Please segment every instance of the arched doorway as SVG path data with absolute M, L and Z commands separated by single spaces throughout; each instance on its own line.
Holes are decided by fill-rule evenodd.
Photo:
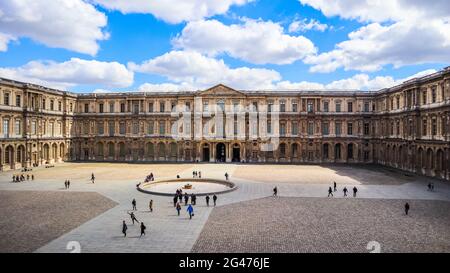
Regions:
M 50 162 L 48 162 L 49 160 L 49 151 L 50 149 L 48 144 L 44 144 L 43 149 L 43 159 L 44 159 L 46 164 Z
M 5 165 L 9 165 L 10 169 L 14 169 L 14 155 L 14 149 L 10 144 L 5 150 Z
M 216 161 L 219 162 L 225 162 L 226 160 L 226 147 L 224 143 L 218 143 L 216 146 Z
M 203 153 L 202 161 L 205 162 L 209 162 L 210 160 L 210 149 L 209 144 L 205 143 L 202 148 L 202 155 Z
M 25 167 L 25 147 L 22 145 L 20 145 L 17 150 L 16 161 L 16 162 L 22 164 L 19 166 L 24 167 Z
M 233 156 L 232 161 L 235 162 L 240 162 L 240 147 L 238 143 L 235 143 L 233 146 Z
M 339 143 L 335 145 L 335 160 L 340 160 L 341 158 L 341 144 Z

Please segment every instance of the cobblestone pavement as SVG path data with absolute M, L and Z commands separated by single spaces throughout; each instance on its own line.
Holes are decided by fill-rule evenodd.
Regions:
M 380 242 L 381 252 L 450 252 L 450 202 L 444 201 L 414 200 L 407 201 L 411 204 L 410 214 L 405 217 L 403 209 L 406 200 L 392 200 L 341 198 L 302 198 L 269 197 L 260 199 L 223 206 L 214 209 L 192 250 L 194 252 L 286 252 L 290 253 L 305 252 L 370 252 L 366 248 L 370 241 Z
M 0 252 L 31 252 L 82 224 L 116 205 L 116 203 L 96 193 L 70 192 L 18 191 L 0 191 Z
M 296 166 L 292 171 L 298 178 L 294 181 L 289 180 L 292 174 L 278 178 L 270 171 L 279 167 L 274 165 L 256 165 L 251 167 L 260 167 L 252 170 L 257 178 L 262 172 L 271 179 L 260 180 L 235 176 L 236 172 L 248 165 L 234 164 L 156 164 L 88 163 L 64 163 L 48 169 L 34 168 L 35 180 L 18 183 L 10 182 L 13 171 L 0 173 L 0 190 L 17 191 L 58 191 L 65 192 L 63 184 L 65 179 L 71 179 L 71 187 L 67 194 L 79 192 L 96 192 L 118 203 L 118 205 L 66 233 L 40 248 L 35 252 L 67 252 L 66 247 L 68 241 L 77 241 L 81 244 L 82 252 L 187 252 L 191 251 L 211 213 L 214 209 L 205 205 L 204 198 L 198 198 L 198 204 L 195 208 L 195 218 L 189 220 L 184 206 L 180 216 L 177 216 L 170 197 L 149 195 L 136 190 L 136 186 L 148 173 L 153 172 L 157 179 L 174 179 L 178 173 L 182 178 L 192 177 L 192 170 L 201 171 L 203 178 L 224 179 L 225 171 L 230 175 L 230 179 L 239 187 L 236 191 L 219 195 L 217 207 L 270 196 L 274 185 L 278 187 L 280 196 L 289 197 L 309 197 L 326 198 L 328 189 L 335 177 L 338 184 L 338 192 L 335 198 L 342 198 L 342 188 L 346 185 L 349 189 L 356 185 L 359 189 L 357 198 L 368 199 L 450 200 L 450 183 L 414 175 L 406 177 L 403 172 L 376 167 L 367 167 L 368 172 L 363 166 L 354 169 L 343 166 L 310 166 L 310 171 L 305 171 L 305 166 Z M 140 238 L 138 224 L 132 225 L 128 213 L 131 209 L 131 201 L 134 197 L 137 201 L 136 217 L 147 226 L 146 235 Z M 129 227 L 127 238 L 123 238 L 121 232 L 122 220 L 126 220 Z M 426 191 L 426 185 L 431 181 L 435 183 L 436 192 Z M 154 211 L 149 213 L 148 204 L 151 198 L 154 202 Z M 93 171 L 97 177 L 94 185 L 90 181 L 90 176 Z M 305 177 L 299 174 L 310 172 Z M 18 215 L 23 214 L 19 210 Z

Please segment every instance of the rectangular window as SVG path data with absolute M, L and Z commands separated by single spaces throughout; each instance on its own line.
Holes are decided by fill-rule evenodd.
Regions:
M 341 126 L 342 128 L 341 122 L 336 122 L 335 125 L 335 133 L 337 136 L 341 135 Z
M 190 111 L 190 102 L 185 102 L 185 109 L 186 111 Z
M 50 134 L 53 138 L 55 134 L 54 122 L 50 122 L 49 127 Z
M 89 112 L 89 104 L 84 104 L 84 112 L 87 113 Z
M 364 112 L 369 112 L 370 107 L 369 102 L 365 102 L 364 105 Z
M 292 104 L 292 112 L 298 112 L 298 102 L 297 101 L 293 101 Z
M 353 103 L 352 102 L 348 102 L 348 112 L 353 112 Z
M 4 93 L 4 105 L 9 105 L 10 95 L 9 93 Z
M 105 104 L 101 103 L 99 105 L 99 113 L 103 113 L 104 111 L 104 105 Z
M 165 112 L 165 102 L 160 102 L 160 112 Z
M 341 103 L 337 102 L 335 106 L 336 106 L 336 112 L 341 112 Z
M 286 134 L 286 125 L 285 123 L 281 123 L 280 126 L 280 134 L 281 136 L 285 136 Z
M 44 109 L 45 111 L 46 107 L 46 100 L 44 99 L 42 99 L 42 109 Z
M 15 134 L 17 135 L 21 135 L 21 122 L 20 120 L 16 120 L 15 123 Z
M 268 105 L 268 112 L 272 112 L 273 110 L 273 102 L 269 102 Z
M 120 106 L 120 112 L 123 113 L 125 112 L 125 103 L 121 103 Z
M 53 111 L 54 111 L 54 100 L 50 100 L 50 110 Z
M 258 111 L 258 103 L 256 102 L 254 102 L 252 103 L 253 107 L 252 111 Z
M 329 124 L 325 122 L 326 123 L 322 123 L 322 134 L 325 135 L 329 135 Z
M 324 102 L 324 112 L 329 112 L 329 102 Z
M 425 90 L 422 94 L 422 104 L 427 104 L 427 93 Z
M 109 103 L 109 112 L 112 113 L 114 112 L 114 102 L 110 102 L 112 103 Z
M 292 125 L 292 135 L 298 135 L 298 123 L 296 122 L 292 122 L 291 127 Z
M 73 112 L 73 105 L 74 104 L 70 103 L 70 112 Z
M 147 133 L 150 135 L 154 134 L 154 121 L 149 121 L 148 124 L 148 128 Z
M 280 104 L 280 112 L 285 112 L 286 110 L 286 106 L 285 101 L 281 101 Z
M 20 95 L 16 95 L 16 106 L 19 107 L 21 106 L 21 96 Z
M 4 119 L 3 122 L 3 134 L 5 138 L 9 138 L 9 119 Z
M 351 122 L 347 123 L 347 135 L 353 135 L 353 127 Z
M 205 112 L 208 112 L 209 110 L 209 105 L 208 101 L 204 101 L 203 104 L 203 110 L 201 111 Z
M 314 112 L 314 105 L 312 101 L 308 101 L 307 104 L 307 112 L 310 113 Z
M 176 111 L 176 103 L 177 102 L 173 101 L 171 103 L 171 111 Z
M 126 126 L 125 122 L 120 122 L 119 127 L 119 134 L 124 135 L 126 134 Z
M 422 135 L 425 136 L 427 135 L 427 121 L 428 120 L 424 119 L 422 125 Z
M 271 134 L 272 132 L 272 125 L 271 121 L 268 121 L 267 124 L 267 134 Z
M 396 100 L 396 109 L 400 109 L 400 99 L 397 95 Z
M 98 128 L 98 133 L 99 135 L 103 135 L 104 133 L 104 123 L 102 122 L 98 122 L 97 126 Z
M 148 111 L 150 112 L 154 112 L 154 103 L 152 102 L 149 103 L 149 107 Z
M 161 135 L 165 135 L 165 121 L 160 121 L 159 124 L 159 134 Z
M 138 135 L 139 133 L 139 122 L 134 122 L 133 125 L 133 133 L 134 135 Z
M 32 121 L 31 124 L 31 133 L 32 135 L 36 135 L 37 128 L 37 124 L 36 121 Z
M 135 103 L 134 105 L 133 103 L 133 113 L 135 114 L 139 114 L 139 103 Z
M 435 103 L 436 101 L 436 87 L 433 87 L 432 90 L 432 103 Z
M 115 125 L 114 121 L 109 121 L 108 124 L 109 136 L 114 136 L 115 132 Z
M 369 123 L 364 123 L 364 135 L 367 135 L 365 136 L 369 135 L 370 131 L 370 128 Z
M 234 129 L 234 135 L 237 136 L 238 134 L 238 122 L 236 118 L 234 121 L 234 126 L 233 131 Z
M 58 111 L 62 111 L 62 105 L 61 101 L 58 101 Z
M 308 136 L 309 134 L 310 136 L 314 134 L 314 122 L 308 122 L 308 130 L 307 128 L 308 132 Z
M 432 119 L 432 136 L 436 136 L 437 134 L 437 119 Z

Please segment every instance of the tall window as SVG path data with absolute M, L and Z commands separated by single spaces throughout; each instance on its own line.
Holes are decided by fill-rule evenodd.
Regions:
M 105 104 L 101 103 L 99 105 L 99 113 L 103 113 L 104 111 L 104 105 Z
M 298 103 L 296 100 L 292 102 L 292 112 L 298 112 Z
M 134 114 L 138 114 L 139 112 L 139 103 L 135 103 L 133 106 L 133 112 Z
M 50 100 L 50 110 L 53 111 L 54 111 L 54 100 Z
M 285 112 L 286 110 L 286 105 L 285 101 L 281 101 L 280 104 L 280 112 Z
M 437 134 L 437 120 L 438 119 L 434 118 L 432 120 L 432 129 L 431 127 L 432 131 L 432 136 L 436 136 Z
M 62 111 L 62 105 L 61 101 L 58 101 L 58 111 Z
M 323 123 L 322 124 L 322 134 L 325 135 L 329 135 L 329 123 L 325 122 Z
M 46 107 L 46 100 L 44 99 L 42 99 L 42 109 L 44 109 L 45 111 Z
M 6 138 L 10 137 L 9 136 L 9 119 L 4 119 L 3 122 L 3 136 Z
M 308 101 L 307 104 L 307 112 L 310 113 L 314 112 L 314 105 L 312 101 Z
M 425 90 L 422 94 L 422 104 L 426 104 L 427 102 L 427 93 Z
M 336 108 L 336 112 L 341 112 L 341 103 L 340 102 L 336 102 L 336 106 L 335 104 Z
M 353 112 L 353 103 L 352 102 L 348 102 L 348 112 Z
M 125 112 L 125 103 L 121 103 L 120 106 L 120 112 L 123 113 Z
M 159 134 L 161 135 L 165 135 L 165 121 L 160 121 L 159 124 Z
M 435 103 L 436 101 L 436 87 L 433 87 L 432 90 L 432 103 Z
M 133 133 L 134 135 L 138 135 L 139 133 L 139 122 L 134 122 L 133 125 Z
M 16 95 L 16 106 L 19 107 L 21 106 L 21 96 L 20 95 Z
M 89 112 L 89 104 L 84 104 L 84 112 L 87 113 Z
M 115 132 L 115 125 L 114 121 L 109 121 L 108 124 L 109 136 L 114 136 Z
M 186 111 L 190 111 L 190 102 L 185 102 L 185 109 Z
M 335 125 L 335 133 L 337 136 L 341 135 L 341 122 L 336 122 Z
M 126 134 L 126 126 L 125 122 L 120 122 L 119 127 L 119 134 L 123 135 Z
M 21 135 L 21 122 L 20 120 L 16 120 L 15 123 L 15 134 L 17 135 Z
M 149 103 L 149 107 L 148 111 L 150 112 L 154 112 L 154 103 L 152 102 Z
M 4 105 L 9 105 L 10 95 L 9 93 L 4 93 Z
M 104 123 L 100 121 L 100 123 L 99 121 L 97 125 L 98 129 L 98 133 L 99 135 L 103 135 L 104 133 Z
M 329 102 L 325 101 L 327 102 L 324 102 L 324 112 L 329 112 Z
M 110 102 L 109 105 L 109 112 L 112 113 L 114 112 L 114 102 Z
M 54 122 L 50 122 L 49 124 L 49 128 L 50 134 L 53 138 L 55 134 Z
M 165 102 L 163 101 L 161 102 L 160 103 L 160 112 L 165 112 Z
M 369 107 L 369 102 L 365 102 L 364 105 L 364 112 L 369 112 L 370 106 Z
M 280 126 L 280 134 L 281 136 L 285 136 L 286 134 L 286 125 L 285 123 L 281 123 Z
M 267 121 L 267 134 L 271 134 L 272 132 L 272 125 L 271 121 Z
M 272 112 L 273 110 L 273 102 L 268 102 L 268 112 Z
M 427 120 L 425 119 L 423 119 L 422 128 L 422 135 L 425 136 L 427 135 Z
M 296 122 L 292 122 L 291 127 L 292 125 L 292 135 L 298 135 L 298 123 Z
M 310 134 L 310 136 L 314 134 L 314 122 L 308 122 L 308 126 L 307 131 L 309 136 Z
M 70 103 L 70 107 L 68 108 L 70 108 L 70 112 L 73 112 L 73 105 L 74 104 Z
M 209 110 L 209 102 L 208 101 L 204 101 L 203 103 L 203 107 L 202 111 L 204 112 L 208 112 Z
M 347 135 L 353 135 L 353 124 L 350 122 L 348 122 L 347 125 Z
M 369 135 L 370 129 L 369 123 L 364 123 L 364 135 L 367 135 L 365 136 Z
M 32 135 L 36 135 L 37 129 L 37 125 L 36 121 L 32 121 L 31 124 L 31 133 Z
M 147 133 L 150 135 L 154 134 L 154 121 L 149 121 L 148 124 L 148 128 Z

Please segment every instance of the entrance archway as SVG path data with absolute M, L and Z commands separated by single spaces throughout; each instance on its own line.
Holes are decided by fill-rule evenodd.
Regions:
M 235 162 L 240 162 L 241 158 L 240 160 L 240 148 L 239 144 L 235 143 L 237 144 L 234 144 L 233 149 L 233 154 L 232 161 Z
M 208 144 L 204 144 L 203 149 L 203 154 L 202 161 L 207 162 L 211 161 L 210 160 L 210 151 L 209 146 Z
M 226 160 L 226 147 L 224 143 L 218 143 L 216 146 L 216 158 L 217 162 L 225 162 Z

